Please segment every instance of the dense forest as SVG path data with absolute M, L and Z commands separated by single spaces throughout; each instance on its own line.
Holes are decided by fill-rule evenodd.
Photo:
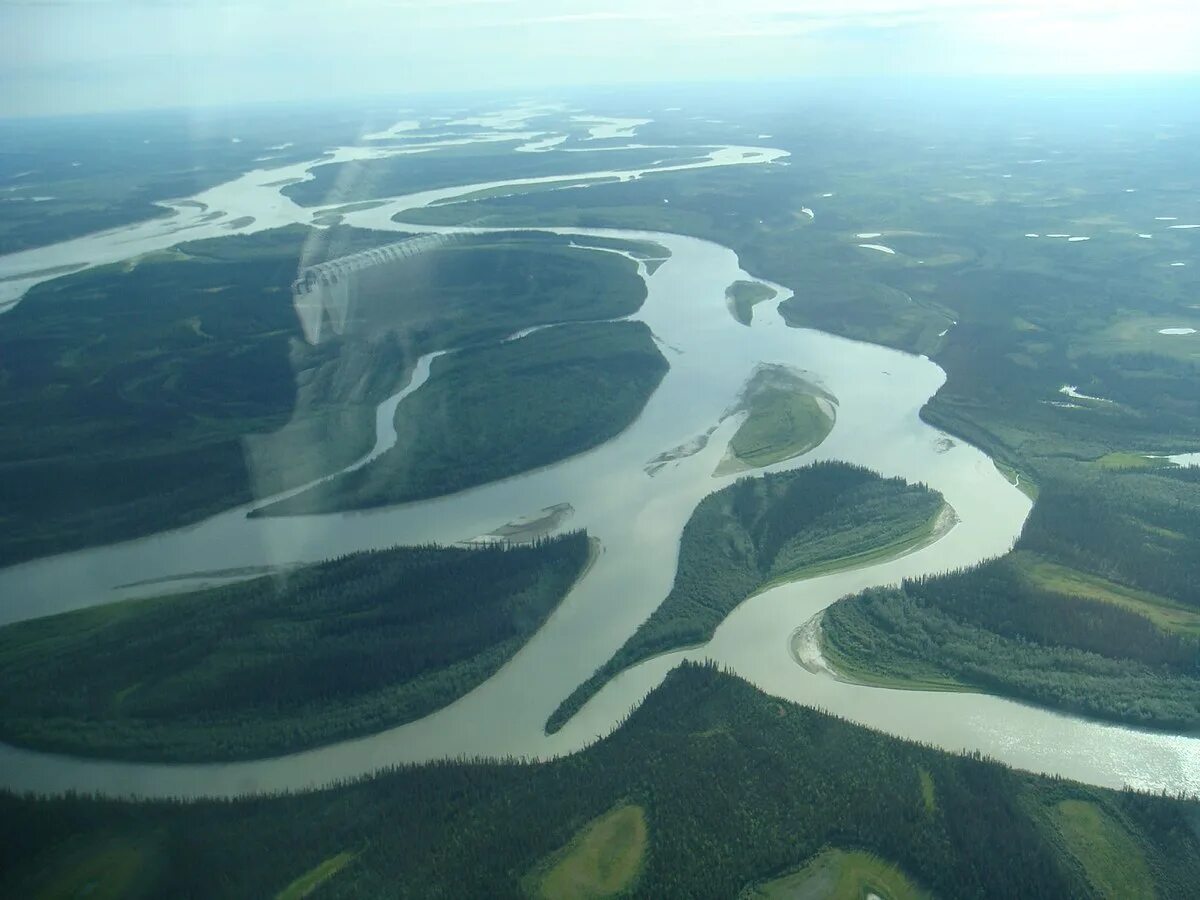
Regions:
M 702 500 L 683 529 L 675 581 L 668 596 L 613 657 L 568 696 L 549 718 L 547 731 L 556 731 L 617 673 L 653 655 L 706 642 L 723 619 L 742 601 L 772 583 L 797 579 L 873 560 L 908 548 L 930 536 L 943 502 L 939 493 L 897 478 L 885 479 L 867 469 L 840 462 L 821 462 L 796 470 L 740 480 Z
M 182 761 L 264 757 L 378 731 L 424 716 L 460 697 L 496 672 L 538 629 L 583 571 L 590 554 L 587 534 L 576 532 L 525 546 L 491 546 L 469 549 L 430 546 L 366 552 L 241 583 L 187 594 L 118 603 L 15 624 L 0 629 L 0 738 L 19 745 L 101 757 Z
M 322 231 L 293 226 L 248 235 L 185 243 L 170 251 L 58 278 L 33 288 L 22 303 L 4 315 L 0 343 L 0 565 L 81 546 L 132 537 L 193 521 L 332 472 L 368 452 L 375 438 L 374 407 L 405 382 L 418 355 L 432 350 L 496 341 L 518 330 L 545 323 L 625 316 L 637 310 L 646 294 L 632 262 L 612 254 L 575 251 L 561 238 L 500 236 L 448 246 L 356 275 L 345 328 L 312 346 L 303 340 L 289 287 L 300 266 L 396 240 L 403 234 L 335 228 Z
M 465 350 L 434 360 L 428 382 L 396 408 L 397 444 L 368 465 L 324 482 L 292 498 L 264 507 L 262 515 L 304 514 L 392 504 L 443 495 L 553 463 L 596 446 L 620 433 L 639 415 L 669 367 L 643 322 L 613 322 L 569 325 L 541 330 L 515 341 Z
M 823 634 L 830 660 L 848 673 L 918 682 L 941 678 L 1071 711 L 1143 726 L 1190 730 L 1200 726 L 1200 635 L 1187 626 L 1187 612 L 1158 597 L 1097 591 L 1093 582 L 1056 586 L 1032 576 L 1046 572 L 1029 553 L 1020 553 L 965 571 L 904 582 L 900 588 L 874 589 L 832 605 L 823 617 Z
M 320 886 L 320 897 L 521 897 L 577 835 L 616 813 L 645 823 L 645 842 L 628 896 L 726 898 L 797 869 L 829 848 L 878 856 L 938 898 L 1191 897 L 1200 875 L 1200 810 L 1194 801 L 1105 790 L 1014 771 L 976 757 L 953 755 L 911 744 L 760 693 L 744 682 L 705 665 L 685 664 L 669 676 L 614 734 L 581 753 L 543 764 L 448 762 L 397 770 L 334 789 L 281 798 L 197 803 L 140 803 L 77 797 L 36 801 L 0 794 L 0 896 L 74 895 L 86 886 L 100 896 L 190 898 L 300 896 L 299 886 Z

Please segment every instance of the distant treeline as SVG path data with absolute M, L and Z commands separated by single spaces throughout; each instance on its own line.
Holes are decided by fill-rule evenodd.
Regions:
M 106 605 L 0 628 L 0 738 L 20 745 L 92 756 L 165 760 L 207 760 L 264 757 L 378 731 L 426 715 L 463 695 L 495 673 L 543 623 L 582 571 L 590 553 L 586 533 L 578 532 L 524 546 L 463 549 L 432 546 L 365 552 L 283 574 L 188 594 Z
M 907 547 L 929 533 L 943 501 L 939 494 L 922 485 L 911 485 L 898 478 L 885 479 L 865 468 L 839 462 L 820 462 L 796 470 L 742 479 L 702 500 L 685 526 L 681 539 L 677 574 L 670 594 L 612 658 L 569 695 L 548 720 L 547 731 L 556 731 L 618 672 L 654 655 L 708 641 L 721 621 L 742 601 L 771 582 L 789 580 Z

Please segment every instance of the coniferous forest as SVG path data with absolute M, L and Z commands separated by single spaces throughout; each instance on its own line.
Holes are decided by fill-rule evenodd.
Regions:
M 826 847 L 867 852 L 901 869 L 912 882 L 941 898 L 1085 898 L 1099 895 L 1189 898 L 1200 880 L 1200 807 L 1193 801 L 1100 789 L 1014 771 L 973 756 L 953 755 L 901 741 L 771 697 L 710 666 L 687 663 L 668 677 L 614 734 L 583 752 L 544 764 L 452 762 L 400 769 L 343 787 L 295 796 L 198 803 L 142 803 L 72 797 L 38 802 L 0 794 L 0 896 L 29 897 L 52 888 L 66 894 L 85 883 L 122 897 L 267 897 L 319 884 L 320 897 L 528 897 L 531 880 L 591 821 L 617 806 L 642 809 L 647 832 L 626 897 L 732 898 L 745 888 L 797 869 Z M 1122 872 L 1136 873 L 1136 893 L 1119 893 Z
M 540 626 L 584 570 L 591 551 L 586 533 L 576 532 L 527 546 L 405 547 L 358 553 L 318 565 L 179 596 L 123 602 L 20 623 L 0 629 L 0 739 L 21 745 L 101 757 L 182 761 L 263 757 L 370 733 L 422 717 L 458 698 L 493 674 Z

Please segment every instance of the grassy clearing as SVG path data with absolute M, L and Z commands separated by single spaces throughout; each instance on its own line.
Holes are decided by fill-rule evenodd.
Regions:
M 1154 898 L 1153 881 L 1143 851 L 1126 829 L 1096 803 L 1079 800 L 1063 800 L 1054 809 L 1054 822 L 1072 855 L 1079 861 L 1099 896 L 1121 900 L 1136 900 Z
M 84 842 L 70 842 L 59 852 L 54 853 L 42 866 L 43 877 L 34 881 L 27 896 L 33 900 L 60 900 L 64 898 L 87 898 L 91 900 L 117 900 L 148 895 L 154 879 L 157 851 L 151 840 L 129 836 L 97 836 Z
M 753 315 L 753 307 L 759 303 L 772 299 L 777 295 L 775 290 L 760 282 L 739 280 L 732 283 L 725 293 L 726 304 L 734 318 L 742 324 L 748 326 L 752 323 Z
M 1012 557 L 1020 572 L 1037 586 L 1057 593 L 1084 597 L 1106 603 L 1110 603 L 1144 616 L 1163 629 L 1183 635 L 1200 636 L 1200 611 L 1149 592 L 1127 587 L 1088 573 L 1052 562 L 1033 553 L 1019 552 Z
M 1101 469 L 1112 470 L 1143 469 L 1166 465 L 1171 465 L 1167 462 L 1143 455 L 1129 452 L 1120 451 L 1108 453 L 1094 461 Z
M 757 886 L 743 893 L 744 900 L 860 900 L 874 896 L 886 900 L 921 900 L 930 896 L 915 886 L 900 868 L 872 854 L 859 851 L 848 851 L 832 848 L 823 851 L 799 871 Z
M 937 805 L 935 787 L 931 774 L 925 768 L 918 768 L 918 774 L 920 783 L 922 800 L 926 814 L 933 815 L 937 810 Z
M 300 900 L 311 895 L 315 890 L 335 875 L 356 858 L 357 854 L 344 851 L 323 861 L 297 878 L 276 895 L 276 900 Z
M 648 831 L 644 808 L 629 803 L 612 810 L 585 826 L 568 845 L 555 853 L 526 878 L 529 896 L 546 900 L 605 898 L 618 895 L 628 890 L 635 882 L 642 868 L 648 839 Z

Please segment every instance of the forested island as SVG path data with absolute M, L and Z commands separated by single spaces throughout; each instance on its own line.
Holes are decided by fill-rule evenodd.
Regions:
M 860 895 L 902 885 L 942 898 L 1189 898 L 1200 876 L 1199 808 L 1195 801 L 1101 789 L 1015 771 L 976 757 L 950 754 L 902 741 L 769 696 L 711 666 L 684 663 L 613 734 L 583 752 L 543 764 L 447 762 L 396 770 L 334 789 L 271 799 L 185 803 L 102 800 L 78 796 L 34 801 L 0 793 L 0 897 L 73 896 L 85 888 L 98 897 L 298 897 L 319 887 L 321 897 L 461 897 L 526 898 L 550 895 L 565 881 L 588 895 L 719 898 L 775 893 L 780 885 L 819 887 L 828 871 Z
M 681 536 L 677 573 L 671 592 L 612 658 L 565 699 L 547 721 L 547 732 L 555 732 L 618 672 L 654 655 L 706 642 L 723 619 L 743 600 L 771 585 L 873 562 L 912 548 L 934 536 L 945 506 L 940 494 L 921 485 L 911 485 L 898 478 L 885 479 L 863 467 L 837 462 L 821 462 L 796 470 L 743 479 L 704 498 L 690 517 Z
M 495 342 L 521 329 L 552 323 L 622 317 L 637 311 L 646 295 L 634 263 L 615 254 L 582 251 L 553 236 L 497 236 L 462 241 L 354 274 L 344 326 L 311 345 L 304 339 L 290 287 L 300 267 L 404 238 L 395 232 L 291 227 L 182 244 L 167 251 L 58 278 L 34 287 L 20 305 L 4 315 L 0 344 L 0 565 L 88 545 L 134 537 L 191 522 L 333 472 L 365 454 L 375 441 L 375 407 L 404 384 L 418 356 L 434 350 Z M 626 344 L 595 342 L 590 353 Z M 660 360 L 647 338 L 638 348 Z
M 469 549 L 429 546 L 366 552 L 241 583 L 174 596 L 118 602 L 0 628 L 0 739 L 23 746 L 81 755 L 140 760 L 191 761 L 260 758 L 380 731 L 421 717 L 452 702 L 491 676 L 534 634 L 584 571 L 592 551 L 584 531 L 523 546 L 493 545 Z
M 970 570 L 904 582 L 901 588 L 877 588 L 837 602 L 825 612 L 822 622 L 823 651 L 834 668 L 847 676 L 876 683 L 918 687 L 963 685 L 1075 712 L 1134 725 L 1188 731 L 1200 727 L 1200 608 L 1132 589 L 1052 563 L 1026 550 Z
M 643 322 L 614 322 L 560 326 L 538 331 L 514 341 L 452 353 L 433 361 L 429 381 L 396 409 L 397 444 L 367 466 L 331 478 L 298 495 L 263 508 L 259 515 L 305 514 L 393 504 L 444 495 L 553 463 L 598 445 L 617 435 L 637 418 L 669 367 Z

